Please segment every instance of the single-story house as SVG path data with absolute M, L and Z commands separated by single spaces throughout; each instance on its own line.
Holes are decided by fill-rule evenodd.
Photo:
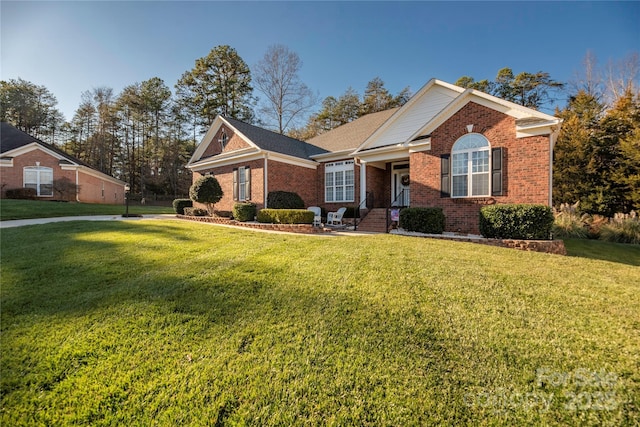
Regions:
M 344 205 L 358 207 L 369 213 L 359 228 L 366 229 L 366 220 L 389 207 L 441 207 L 446 215 L 446 230 L 467 233 L 479 233 L 478 212 L 483 205 L 499 203 L 533 203 L 551 205 L 553 147 L 561 126 L 561 119 L 501 99 L 473 89 L 465 89 L 433 78 L 401 107 L 368 115 L 304 142 L 281 135 L 229 118 L 217 117 L 187 165 L 193 172 L 194 180 L 206 174 L 214 174 L 220 183 L 226 196 L 215 206 L 219 209 L 230 210 L 236 201 L 253 201 L 260 208 L 267 207 L 267 194 L 272 191 L 292 191 L 299 194 L 308 206 L 320 206 L 330 212 Z
M 1 196 L 6 197 L 7 190 L 23 188 L 32 188 L 36 190 L 36 198 L 44 200 L 61 200 L 91 203 L 98 203 L 119 204 L 124 202 L 125 183 L 111 176 L 94 169 L 78 159 L 51 145 L 37 139 L 7 123 L 2 121 L 0 131 L 0 154 Z

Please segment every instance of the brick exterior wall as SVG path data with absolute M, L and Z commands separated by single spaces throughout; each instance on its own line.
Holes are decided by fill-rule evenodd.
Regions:
M 550 192 L 549 183 L 550 170 L 549 165 L 549 136 L 539 136 L 516 139 L 515 119 L 495 110 L 470 102 L 434 131 L 431 136 L 431 150 L 426 152 L 412 153 L 410 157 L 411 190 L 411 205 L 415 207 L 442 207 L 446 217 L 445 229 L 449 231 L 478 234 L 479 230 L 478 217 L 480 208 L 484 205 L 499 203 L 534 203 L 547 205 Z M 463 198 L 440 198 L 440 155 L 449 153 L 456 140 L 467 133 L 466 125 L 474 124 L 473 132 L 483 134 L 489 141 L 492 148 L 503 147 L 503 196 Z
M 58 158 L 54 157 L 43 151 L 37 149 L 13 158 L 13 167 L 0 167 L 2 194 L 3 198 L 7 189 L 23 188 L 24 166 L 36 166 L 36 162 L 40 162 L 40 166 L 52 168 L 54 182 L 62 178 L 66 178 L 72 183 L 76 183 L 76 170 L 64 170 L 60 167 Z M 104 203 L 113 204 L 124 203 L 124 186 L 79 171 L 78 177 L 80 189 L 79 187 L 78 201 L 88 203 Z M 53 197 L 45 196 L 39 198 L 43 200 L 59 200 L 76 201 L 76 194 L 61 194 L 54 191 Z
M 269 159 L 267 164 L 268 174 L 268 191 L 285 191 L 296 192 L 303 200 L 306 206 L 317 205 L 316 170 L 304 167 L 292 165 Z M 233 169 L 240 167 L 249 167 L 251 171 L 250 201 L 256 204 L 258 209 L 264 208 L 264 159 L 242 162 L 231 165 L 203 170 L 198 172 L 193 171 L 193 182 L 208 173 L 213 174 L 219 182 L 224 193 L 223 197 L 215 206 L 216 210 L 224 210 L 231 211 L 236 201 L 233 200 Z M 202 204 L 194 203 L 198 207 L 205 208 Z

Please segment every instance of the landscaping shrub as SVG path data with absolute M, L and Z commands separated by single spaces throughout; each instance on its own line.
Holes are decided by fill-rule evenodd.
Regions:
M 189 207 L 185 207 L 184 210 L 184 215 L 191 216 L 209 216 L 209 214 L 208 210 L 200 208 Z
M 527 239 L 544 240 L 550 238 L 554 220 L 553 212 L 550 207 L 542 205 L 530 204 L 511 204 L 507 205 L 494 205 L 481 207 L 479 226 L 481 234 L 485 237 L 491 238 L 514 239 Z
M 552 229 L 554 238 L 555 237 L 563 239 L 572 238 L 588 238 L 588 229 L 586 223 L 588 214 L 580 214 L 578 207 L 578 203 L 574 204 L 561 204 L 558 210 L 554 210 L 554 215 L 555 217 Z
M 256 204 L 252 203 L 236 203 L 233 208 L 233 216 L 235 220 L 242 222 L 253 221 L 256 216 Z
M 606 241 L 622 243 L 640 244 L 640 219 L 634 211 L 629 214 L 615 214 L 608 224 L 603 225 L 600 230 L 600 239 Z
M 441 208 L 418 208 L 405 208 L 400 211 L 400 219 L 399 223 L 402 228 L 408 231 L 412 231 L 433 234 L 442 234 L 445 226 L 445 216 Z
M 197 202 L 206 204 L 209 213 L 213 215 L 214 211 L 214 206 L 223 196 L 223 191 L 217 179 L 213 175 L 208 175 L 200 178 L 189 188 L 189 195 L 190 199 Z
M 278 191 L 268 192 L 267 201 L 267 205 L 269 209 L 305 209 L 304 202 L 300 196 L 294 192 Z
M 224 218 L 231 218 L 233 215 L 232 211 L 222 210 L 217 210 L 215 213 L 216 216 Z
M 275 209 L 267 208 L 259 211 L 257 217 L 258 222 L 265 223 L 299 224 L 313 224 L 314 212 L 304 209 Z
M 176 214 L 183 215 L 184 215 L 184 209 L 187 207 L 192 207 L 194 202 L 190 199 L 174 199 L 172 205 Z
M 14 189 L 7 189 L 5 195 L 6 193 L 6 198 L 13 199 L 33 199 L 37 198 L 37 193 L 36 189 L 32 188 L 16 188 Z

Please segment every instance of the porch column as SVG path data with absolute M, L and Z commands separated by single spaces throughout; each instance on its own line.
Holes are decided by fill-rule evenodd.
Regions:
M 362 203 L 366 198 L 367 191 L 366 178 L 366 162 L 364 161 L 360 161 L 360 203 Z

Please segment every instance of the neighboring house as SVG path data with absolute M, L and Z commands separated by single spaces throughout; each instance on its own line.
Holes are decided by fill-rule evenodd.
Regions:
M 560 119 L 472 89 L 464 89 L 432 78 L 401 108 L 370 114 L 303 143 L 232 119 L 217 118 L 187 166 L 194 172 L 194 179 L 209 172 L 218 178 L 226 195 L 219 209 L 231 209 L 234 200 L 250 200 L 265 208 L 267 193 L 274 190 L 296 191 L 308 206 L 315 205 L 334 210 L 341 206 L 358 206 L 369 211 L 393 206 L 440 207 L 445 211 L 447 231 L 479 233 L 478 213 L 481 206 L 498 203 L 534 203 L 551 205 L 553 147 L 561 125 Z
M 92 168 L 83 162 L 55 147 L 37 139 L 7 123 L 2 122 L 0 132 L 0 158 L 1 194 L 4 198 L 7 190 L 21 188 L 32 188 L 36 190 L 37 198 L 45 200 L 65 200 L 90 203 L 99 203 L 118 204 L 124 202 L 124 182 L 110 176 Z

